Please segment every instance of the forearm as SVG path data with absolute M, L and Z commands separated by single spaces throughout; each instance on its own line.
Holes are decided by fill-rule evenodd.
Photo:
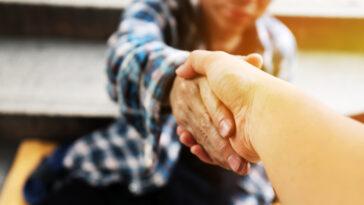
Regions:
M 248 129 L 250 129 L 252 144 L 265 166 L 268 174 L 283 204 L 356 204 L 363 203 L 360 190 L 364 190 L 364 179 L 363 175 L 364 169 L 364 129 L 361 124 L 335 113 L 307 96 L 297 89 L 285 82 L 273 78 L 264 81 L 265 85 L 258 89 L 255 96 L 251 112 L 256 112 L 251 119 Z
M 364 189 L 364 126 L 350 119 L 339 115 L 304 94 L 299 90 L 288 83 L 263 73 L 247 63 L 233 56 L 221 52 L 193 51 L 186 63 L 176 71 L 179 76 L 190 78 L 200 74 L 206 76 L 210 86 L 216 95 L 233 113 L 236 125 L 236 135 L 229 140 L 235 150 L 242 156 L 251 161 L 261 159 L 266 168 L 269 177 L 279 197 L 283 204 L 364 204 L 362 193 Z

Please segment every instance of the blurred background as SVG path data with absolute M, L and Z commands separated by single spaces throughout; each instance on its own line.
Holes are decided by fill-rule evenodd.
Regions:
M 32 143 L 34 138 L 53 141 L 65 141 L 81 135 L 105 125 L 117 116 L 117 108 L 109 99 L 105 90 L 106 80 L 105 70 L 106 40 L 117 27 L 121 12 L 130 1 L 126 0 L 0 0 L 0 190 L 4 187 L 4 182 L 14 160 L 19 146 L 24 142 Z M 360 0 L 274 0 L 269 10 L 287 25 L 296 36 L 299 50 L 293 76 L 292 82 L 340 113 L 364 121 L 364 1 Z M 16 184 L 5 185 L 12 191 L 16 188 Z M 4 199 L 0 192 L 0 205 Z M 34 148 L 26 153 L 34 153 Z

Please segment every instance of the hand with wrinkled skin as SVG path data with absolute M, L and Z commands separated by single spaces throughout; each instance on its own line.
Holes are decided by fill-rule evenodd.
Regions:
M 193 149 L 191 149 L 192 153 L 194 154 L 204 162 L 208 161 L 209 156 L 210 152 L 206 153 L 204 150 L 202 145 L 197 143 L 195 140 L 193 135 L 181 125 L 179 125 L 177 129 L 177 132 L 180 136 L 180 141 L 185 145 L 192 148 L 193 146 Z M 211 93 L 211 90 L 207 82 L 208 81 L 203 81 L 204 86 L 201 86 L 201 92 L 206 94 L 204 96 L 202 93 L 202 98 L 205 104 L 210 104 L 209 115 L 210 115 L 212 119 L 216 118 L 216 113 L 218 112 L 214 112 L 214 110 L 218 110 L 216 104 L 214 107 L 210 105 L 214 103 L 210 103 L 208 102 L 218 102 L 218 104 L 225 107 L 218 98 L 217 100 L 216 97 L 212 91 Z M 240 59 L 243 60 L 256 67 L 257 68 L 261 68 L 263 63 L 261 57 L 257 54 L 250 54 L 252 55 L 244 56 L 236 56 Z M 213 109 L 210 108 L 212 107 Z M 228 135 L 231 136 L 233 135 Z
M 177 132 L 180 136 L 180 141 L 190 147 L 191 152 L 197 156 L 203 161 L 210 164 L 217 164 L 227 169 L 232 170 L 237 173 L 243 175 L 247 173 L 247 164 L 232 148 L 227 137 L 234 133 L 234 124 L 231 113 L 227 109 L 214 95 L 210 89 L 205 78 L 199 78 L 192 80 L 187 80 L 177 77 L 174 82 L 170 96 L 170 100 L 173 112 L 178 124 L 184 126 L 185 129 L 178 129 Z M 222 127 L 219 132 L 225 134 L 225 139 L 220 135 L 216 127 Z M 221 126 L 224 122 L 228 122 L 228 126 Z M 204 144 L 203 148 L 196 142 Z

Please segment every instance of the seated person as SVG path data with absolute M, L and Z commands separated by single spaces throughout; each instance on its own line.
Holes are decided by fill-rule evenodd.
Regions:
M 28 180 L 25 187 L 25 197 L 30 204 L 90 204 L 137 203 L 194 204 L 228 204 L 248 202 L 252 204 L 270 204 L 274 198 L 274 193 L 260 165 L 253 167 L 253 174 L 241 177 L 221 169 L 214 168 L 195 159 L 187 149 L 181 147 L 175 132 L 176 123 L 170 107 L 180 110 L 178 118 L 187 121 L 194 120 L 196 133 L 200 135 L 213 134 L 219 139 L 225 150 L 224 155 L 210 155 L 213 163 L 224 163 L 224 167 L 245 174 L 244 170 L 240 168 L 243 160 L 221 136 L 229 136 L 235 128 L 230 114 L 224 106 L 214 107 L 221 103 L 210 93 L 199 93 L 199 80 L 191 81 L 175 78 L 175 69 L 185 61 L 189 51 L 199 48 L 211 50 L 222 50 L 235 55 L 242 55 L 254 52 L 261 53 L 265 59 L 263 70 L 283 79 L 288 79 L 295 52 L 295 41 L 290 31 L 280 22 L 265 12 L 270 0 L 260 0 L 239 1 L 231 0 L 202 0 L 198 1 L 178 0 L 138 0 L 131 3 L 125 10 L 118 29 L 110 38 L 107 71 L 110 83 L 108 89 L 112 99 L 119 105 L 120 115 L 116 122 L 107 128 L 82 137 L 70 144 L 62 145 L 50 156 L 43 161 Z M 196 120 L 199 112 L 215 109 L 219 119 L 226 120 L 212 121 L 208 118 Z M 203 106 L 201 94 L 216 100 L 210 102 L 208 109 Z M 198 106 L 199 110 L 189 109 Z M 169 95 L 174 96 L 169 102 Z
M 281 204 L 364 204 L 362 193 L 364 186 L 364 126 L 358 122 L 338 114 L 319 103 L 288 83 L 273 77 L 262 72 L 240 59 L 222 52 L 195 51 L 190 56 L 186 63 L 176 70 L 180 76 L 190 78 L 199 74 L 207 78 L 208 84 L 219 100 L 231 111 L 236 123 L 236 132 L 229 140 L 235 151 L 250 162 L 255 163 L 261 160 L 265 167 L 280 200 Z M 202 145 L 194 143 L 186 144 L 190 146 L 211 146 L 210 136 L 203 137 L 196 135 L 196 141 Z M 187 130 L 179 130 L 180 133 L 187 133 L 191 135 Z M 194 126 L 187 123 L 184 127 Z

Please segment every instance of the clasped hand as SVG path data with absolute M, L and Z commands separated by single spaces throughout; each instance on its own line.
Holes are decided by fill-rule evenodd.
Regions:
M 241 175 L 246 174 L 249 169 L 249 165 L 248 161 L 253 162 L 258 161 L 258 157 L 253 150 L 249 137 L 247 136 L 248 122 L 248 117 L 250 109 L 249 104 L 249 99 L 253 96 L 249 96 L 248 91 L 246 96 L 239 96 L 237 90 L 242 89 L 250 90 L 254 82 L 246 76 L 243 82 L 240 77 L 246 71 L 235 68 L 235 63 L 240 63 L 250 64 L 250 67 L 259 68 L 262 66 L 262 59 L 259 55 L 255 54 L 244 57 L 232 56 L 222 52 L 193 51 L 187 61 L 177 69 L 177 75 L 180 76 L 175 79 L 171 92 L 170 99 L 173 112 L 178 124 L 177 133 L 180 137 L 180 141 L 185 145 L 190 147 L 191 152 L 204 162 L 220 166 L 233 171 Z M 242 83 L 246 84 L 242 87 Z

